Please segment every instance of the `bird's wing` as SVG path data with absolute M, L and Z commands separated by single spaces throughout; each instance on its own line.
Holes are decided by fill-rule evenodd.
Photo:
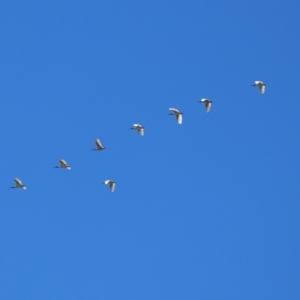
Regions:
M 133 124 L 133 125 L 135 128 L 142 127 L 140 124 Z
M 67 167 L 67 164 L 65 160 L 62 159 L 60 160 L 59 161 L 62 167 Z
M 260 87 L 259 88 L 262 94 L 266 93 L 265 92 L 265 85 L 263 84 L 258 86 Z
M 254 85 L 258 85 L 262 83 L 261 81 L 255 81 L 254 83 L 256 84 Z
M 183 119 L 182 118 L 182 113 L 181 115 L 180 113 L 176 115 L 176 117 L 178 124 L 182 124 Z
M 116 186 L 115 182 L 111 181 L 110 184 L 110 188 L 111 192 L 114 192 L 115 190 L 115 186 Z
M 140 127 L 138 130 L 138 131 L 142 137 L 143 135 L 144 137 L 144 128 Z
M 17 186 L 22 186 L 22 184 L 21 180 L 20 180 L 17 178 L 14 179 L 14 180 Z
M 205 98 L 204 98 L 200 100 L 202 103 L 207 103 L 209 100 Z
M 176 114 L 179 114 L 180 113 L 178 109 L 172 108 L 170 108 L 168 109 Z
M 101 143 L 100 139 L 97 139 L 95 142 L 98 149 L 102 149 L 103 147 Z
M 110 184 L 111 180 L 105 180 L 104 183 L 107 184 L 105 185 Z
M 209 112 L 211 108 L 211 104 L 212 105 L 210 101 L 207 101 L 205 105 L 207 114 Z

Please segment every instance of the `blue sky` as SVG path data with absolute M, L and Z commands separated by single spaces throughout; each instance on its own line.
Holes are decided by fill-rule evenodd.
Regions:
M 300 254 L 299 113 L 300 43 L 299 1 L 271 1 L 125 1 L 3 1 L 0 5 L 1 108 L 0 235 L 0 299 L 195 299 L 300 299 Z M 174 117 L 168 116 L 168 107 L 175 107 L 183 111 L 183 124 L 178 126 Z M 17 176 L 27 185 L 27 190 L 9 190 Z M 62 157 L 72 166 L 72 171 L 53 169 Z M 250 86 L 256 80 L 263 80 L 267 85 L 266 93 L 261 95 L 258 89 Z M 208 115 L 198 100 L 207 97 L 214 102 Z M 110 178 L 117 182 L 116 192 L 112 193 L 101 182 Z M 108 149 L 100 152 L 90 151 L 98 137 Z M 135 122 L 145 126 L 145 137 L 129 129 Z

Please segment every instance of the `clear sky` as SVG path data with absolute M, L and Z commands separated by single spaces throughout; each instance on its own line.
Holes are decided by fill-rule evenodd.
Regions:
M 0 221 L 0 298 L 4 300 L 67 299 L 189 300 L 208 299 L 244 300 L 277 299 L 300 300 L 300 189 L 299 180 L 300 42 L 300 1 L 23 1 L 1 1 L 0 8 L 1 67 L 0 76 L 1 122 Z M 183 125 L 178 125 L 174 117 L 168 115 L 170 106 L 183 111 Z M 16 176 L 27 185 L 27 190 L 8 189 Z M 210 98 L 214 103 L 208 115 L 202 104 L 196 103 L 202 98 Z M 129 129 L 133 123 L 140 123 L 146 128 L 144 137 Z M 257 87 L 251 87 L 255 80 L 263 80 L 267 86 L 265 95 L 261 95 Z M 108 149 L 100 152 L 90 151 L 98 137 Z M 62 157 L 71 165 L 72 170 L 53 169 Z M 111 178 L 117 182 L 115 194 L 101 182 Z

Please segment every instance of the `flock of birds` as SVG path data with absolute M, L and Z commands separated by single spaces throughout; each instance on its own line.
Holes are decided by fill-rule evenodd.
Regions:
M 175 115 L 178 124 L 182 124 L 183 120 L 182 113 L 177 109 L 173 108 L 169 108 L 170 112 L 169 115 Z M 199 102 L 205 104 L 205 108 L 207 113 L 209 113 L 211 109 L 212 103 L 211 99 L 204 98 L 199 101 Z M 265 94 L 266 84 L 261 81 L 255 81 L 253 85 L 251 86 L 257 86 L 262 94 Z M 20 179 L 16 178 L 14 179 L 15 183 L 15 186 L 9 187 L 12 189 L 16 188 L 20 188 L 26 190 L 26 185 L 24 185 Z M 60 159 L 62 160 L 59 160 L 60 165 L 58 166 L 53 167 L 55 168 L 60 168 L 64 169 L 71 170 L 71 166 L 63 159 Z M 116 182 L 113 180 L 106 180 L 102 183 L 109 186 L 111 192 L 115 192 Z M 144 127 L 140 124 L 133 124 L 133 128 L 129 128 L 135 130 L 142 136 L 144 136 Z M 106 149 L 102 144 L 100 140 L 101 139 L 96 139 L 95 143 L 97 147 L 91 150 L 97 151 L 101 151 L 105 149 Z

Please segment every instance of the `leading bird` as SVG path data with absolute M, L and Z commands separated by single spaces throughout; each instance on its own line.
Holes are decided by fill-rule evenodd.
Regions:
M 261 81 L 255 81 L 253 85 L 251 86 L 258 86 L 262 95 L 263 94 L 265 93 L 266 85 L 266 84 Z
M 103 184 L 108 185 L 109 185 L 111 192 L 114 192 L 115 190 L 116 182 L 112 180 L 105 180 Z
M 17 188 L 21 188 L 25 190 L 26 190 L 26 186 L 24 185 L 20 179 L 16 178 L 14 180 L 16 184 L 15 186 L 9 188 L 12 188 L 10 189 Z

